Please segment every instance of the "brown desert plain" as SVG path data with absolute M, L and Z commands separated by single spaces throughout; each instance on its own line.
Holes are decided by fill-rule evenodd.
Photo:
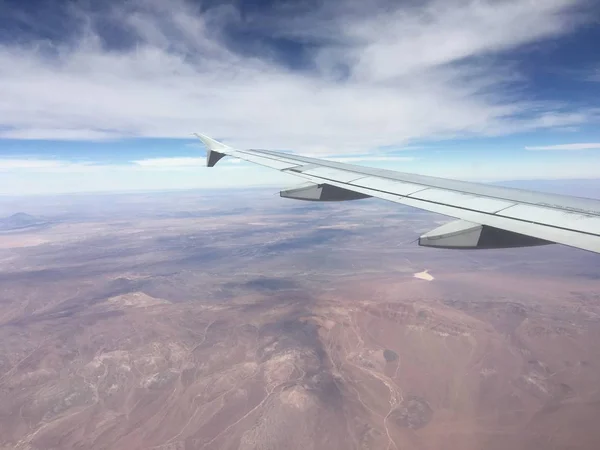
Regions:
M 600 255 L 559 246 L 491 251 L 454 251 L 420 248 L 413 242 L 420 234 L 450 219 L 374 200 L 329 204 L 304 203 L 281 199 L 263 190 L 8 198 L 0 199 L 0 337 L 0 449 L 368 449 L 403 450 L 600 449 Z

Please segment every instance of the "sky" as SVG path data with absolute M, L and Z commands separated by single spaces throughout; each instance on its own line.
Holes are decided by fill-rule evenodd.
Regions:
M 478 181 L 600 178 L 600 2 L 593 0 L 342 0 L 122 1 L 0 0 L 0 195 L 238 187 L 265 185 L 290 187 L 303 180 L 227 158 L 211 169 L 204 167 L 204 149 L 191 133 L 202 132 L 237 148 L 265 148 L 409 172 Z

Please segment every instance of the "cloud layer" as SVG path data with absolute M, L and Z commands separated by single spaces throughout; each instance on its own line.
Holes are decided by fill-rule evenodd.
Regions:
M 197 130 L 242 147 L 285 148 L 316 154 L 364 152 L 381 146 L 400 145 L 413 140 L 476 134 L 493 135 L 537 128 L 571 126 L 589 121 L 598 112 L 524 100 L 516 87 L 524 81 L 517 68 L 494 55 L 568 33 L 586 19 L 575 10 L 576 0 L 478 0 L 433 0 L 421 6 L 400 6 L 384 1 L 367 9 L 361 1 L 332 2 L 328 5 L 285 12 L 285 8 L 257 17 L 227 5 L 203 10 L 179 0 L 166 4 L 153 0 L 140 0 L 94 12 L 73 6 L 66 12 L 76 32 L 65 39 L 14 41 L 0 45 L 0 137 L 19 139 L 108 139 L 128 137 L 188 137 Z M 122 38 L 122 45 L 110 44 L 103 31 L 109 24 Z M 296 50 L 280 51 L 285 42 L 296 44 Z
M 591 150 L 600 150 L 600 143 L 571 143 L 569 144 L 550 145 L 542 146 L 526 146 L 525 149 L 532 151 L 556 151 L 554 150 L 563 151 L 568 151 Z

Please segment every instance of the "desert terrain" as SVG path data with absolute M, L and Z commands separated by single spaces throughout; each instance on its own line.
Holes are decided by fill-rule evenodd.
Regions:
M 0 199 L 0 389 L 0 449 L 381 449 L 385 450 L 566 449 L 600 449 L 600 256 L 560 246 L 492 251 L 457 251 L 420 248 L 414 242 L 418 235 L 450 219 L 375 200 L 330 204 L 305 203 L 282 199 L 265 190 L 225 191 L 7 198 Z

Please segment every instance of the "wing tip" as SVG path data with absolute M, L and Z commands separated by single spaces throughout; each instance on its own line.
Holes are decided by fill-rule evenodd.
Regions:
M 193 133 L 193 135 L 203 142 L 207 149 L 215 151 L 232 148 L 225 144 L 214 139 L 206 135 L 199 133 Z
M 198 133 L 193 133 L 205 146 L 207 150 L 206 159 L 206 167 L 212 167 L 222 158 L 227 154 L 222 151 L 232 148 L 205 135 Z

